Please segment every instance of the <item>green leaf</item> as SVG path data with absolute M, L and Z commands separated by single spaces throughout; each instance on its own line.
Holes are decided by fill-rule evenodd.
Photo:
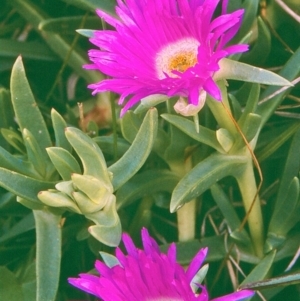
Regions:
M 260 128 L 261 122 L 261 116 L 257 115 L 258 114 L 249 113 L 244 119 L 242 124 L 240 128 L 247 141 L 250 142 L 257 134 Z M 236 133 L 236 141 L 234 145 L 231 150 L 232 154 L 233 153 L 237 150 L 246 145 L 244 140 L 240 133 Z
M 71 179 L 71 175 L 72 173 L 76 173 L 80 174 L 81 173 L 81 169 L 76 159 L 66 150 L 62 148 L 58 147 L 50 147 L 46 149 L 49 156 L 56 169 L 61 176 L 63 180 L 69 180 Z
M 72 148 L 70 144 L 66 138 L 65 134 L 65 130 L 67 126 L 66 122 L 65 121 L 61 115 L 54 109 L 52 109 L 51 112 L 51 117 L 54 131 L 55 137 L 55 144 L 58 148 L 59 147 L 63 148 L 68 151 L 71 152 Z
M 22 157 L 19 157 L 11 155 L 11 154 L 0 147 L 0 166 L 6 169 L 20 173 L 34 178 L 39 178 L 40 176 L 36 170 L 35 171 L 34 165 L 30 162 L 25 161 Z
M 210 189 L 213 197 L 218 207 L 222 213 L 230 229 L 230 234 L 234 239 L 241 240 L 247 245 L 251 244 L 250 238 L 246 231 L 245 230 L 239 231 L 240 226 L 241 222 L 237 214 L 237 213 L 232 204 L 222 189 L 218 184 L 213 184 Z
M 239 3 L 240 1 L 229 1 L 229 7 L 233 7 L 234 6 L 236 8 L 229 10 L 231 11 L 239 9 L 244 9 L 243 21 L 239 30 L 238 34 L 234 37 L 234 41 L 238 41 L 248 33 L 251 31 L 253 24 L 254 23 L 257 16 L 259 5 L 259 0 L 246 0 Z
M 182 178 L 175 188 L 172 195 L 170 207 L 170 211 L 173 212 L 177 210 L 187 202 L 197 197 L 216 183 L 221 179 L 226 176 L 233 175 L 237 176 L 244 169 L 244 165 L 246 162 L 246 158 L 242 156 L 233 156 L 217 154 L 216 153 L 211 155 L 201 162 L 196 165 L 191 171 Z
M 92 139 L 99 145 L 99 146 L 103 153 L 105 153 L 113 156 L 114 154 L 114 139 L 113 135 L 109 135 L 111 136 L 99 136 Z M 117 140 L 117 157 L 119 157 L 123 156 L 130 146 L 130 145 L 125 139 L 118 137 Z
M 97 178 L 86 175 L 73 174 L 72 176 L 72 180 L 74 185 L 78 191 L 82 192 L 88 197 L 90 201 L 89 202 L 97 208 L 97 211 L 102 209 L 106 204 L 111 196 L 111 194 L 110 187 L 106 187 L 105 183 Z
M 104 252 L 99 252 L 101 257 L 107 266 L 111 268 L 117 265 L 120 265 L 120 263 L 118 259 L 114 256 L 108 253 Z
M 47 19 L 43 21 L 39 24 L 39 30 L 53 32 L 53 33 L 62 34 L 70 34 L 74 35 L 74 33 L 78 28 L 81 23 L 84 16 L 70 16 L 66 17 L 62 17 L 53 19 Z M 93 17 L 87 17 L 84 24 L 85 28 L 94 29 L 99 29 L 99 31 L 102 27 L 100 18 L 95 16 L 91 16 Z
M 236 96 L 240 101 L 240 97 L 244 99 L 245 99 L 246 104 L 242 114 L 238 121 L 238 122 L 241 127 L 247 118 L 248 114 L 253 113 L 255 113 L 257 106 L 259 98 L 260 92 L 260 86 L 259 84 L 245 83 L 238 93 L 237 94 Z
M 91 12 L 95 12 L 96 9 L 100 9 L 105 12 L 112 15 L 115 15 L 115 7 L 116 5 L 114 0 L 61 0 L 65 2 L 73 5 L 86 10 L 90 10 Z
M 76 32 L 81 35 L 88 38 L 92 38 L 94 35 L 94 31 L 96 30 L 86 29 L 77 29 Z
M 9 128 L 13 126 L 14 126 L 14 114 L 12 106 L 10 99 L 10 91 L 3 88 L 0 88 L 0 129 L 3 128 Z M 5 138 L 0 135 L 0 145 L 4 148 L 9 150 L 9 146 Z
M 274 233 L 280 236 L 285 236 L 288 232 L 294 225 L 290 223 L 292 215 L 293 215 L 297 208 L 299 201 L 298 202 L 299 196 L 299 179 L 295 176 L 286 190 L 286 195 L 283 201 L 280 202 L 280 204 L 276 205 L 274 212 L 273 212 L 271 221 L 269 227 L 269 232 Z
M 109 171 L 113 173 L 113 178 L 112 182 L 115 191 L 119 188 L 131 178 L 142 166 L 148 157 L 152 149 L 156 136 L 158 123 L 157 110 L 153 108 L 149 110 L 145 117 L 143 122 L 132 144 L 126 153 L 115 163 L 109 167 Z
M 178 182 L 180 178 L 172 172 L 165 170 L 149 170 L 139 173 L 132 178 L 128 181 L 118 190 L 116 195 L 117 201 L 117 209 L 127 206 L 136 200 L 146 195 L 152 195 L 158 192 L 165 191 L 171 193 Z
M 72 45 L 62 37 L 60 35 L 48 32 L 40 32 L 38 29 L 40 23 L 49 18 L 44 12 L 29 0 L 12 0 L 10 3 L 18 12 L 21 15 L 41 34 L 41 36 L 51 49 L 55 53 L 72 68 L 76 71 L 76 73 L 85 78 L 87 82 L 94 82 L 98 81 L 102 79 L 101 73 L 95 71 L 93 72 L 91 71 L 87 72 L 81 66 L 87 63 L 86 54 L 81 51 L 77 49 L 71 49 Z
M 8 39 L 0 39 L 1 48 L 0 49 L 0 57 L 12 57 L 14 60 L 17 56 L 21 55 L 23 58 L 30 59 L 53 62 L 54 61 L 58 61 L 59 59 L 51 50 L 51 49 L 44 44 L 40 42 L 30 42 L 20 41 Z
M 121 131 L 122 131 L 122 135 L 128 142 L 132 143 L 136 136 L 142 123 L 140 116 L 131 111 L 128 111 L 122 118 L 120 121 Z
M 162 114 L 161 117 L 166 120 L 171 124 L 179 129 L 187 135 L 197 141 L 205 144 L 208 145 L 221 152 L 223 152 L 223 150 L 216 137 L 216 136 L 215 132 L 207 128 L 200 125 L 199 126 L 199 133 L 196 132 L 194 123 L 188 119 L 181 116 L 170 114 Z
M 53 174 L 54 170 L 53 166 L 50 161 L 48 156 L 46 150 L 41 148 L 37 141 L 30 131 L 25 128 L 22 133 L 23 134 L 23 138 L 26 149 L 28 160 L 33 164 L 35 168 L 44 179 L 49 179 L 52 174 Z
M 62 241 L 61 228 L 61 215 L 55 215 L 45 210 L 33 210 L 36 224 L 36 238 L 37 242 L 36 259 L 36 268 L 37 290 L 36 300 L 39 301 L 41 300 L 54 301 L 57 293 L 59 283 L 61 256 L 61 245 Z
M 19 152 L 22 154 L 26 154 L 26 150 L 24 145 L 23 140 L 19 134 L 12 130 L 6 129 L 2 128 L 4 129 L 1 129 L 1 133 L 5 140 Z
M 280 223 L 280 213 L 282 209 L 286 206 L 287 198 L 287 187 L 289 187 L 294 177 L 298 176 L 299 171 L 300 167 L 300 158 L 299 154 L 300 144 L 300 130 L 298 130 L 294 136 L 292 142 L 285 165 L 280 182 L 276 200 L 273 216 L 277 216 L 276 220 L 272 217 L 269 228 L 275 230 Z M 274 232 L 272 231 L 270 230 L 270 232 Z
M 51 146 L 51 140 L 44 120 L 40 112 L 29 85 L 26 76 L 24 68 L 21 57 L 18 57 L 13 67 L 11 77 L 11 88 L 12 102 L 17 120 L 22 132 L 25 128 L 32 133 L 32 134 L 39 142 L 39 144 L 42 149 Z
M 282 92 L 271 98 L 265 101 L 259 105 L 256 113 L 262 116 L 262 127 L 269 118 L 278 107 L 284 98 L 290 91 L 290 89 L 287 89 Z M 300 75 L 300 46 L 283 68 L 279 73 L 283 77 L 291 81 L 295 78 Z M 265 98 L 270 96 L 278 90 L 278 87 L 268 87 L 261 96 L 261 99 L 265 99 Z
M 248 283 L 255 281 L 261 280 L 265 278 L 268 274 L 269 271 L 273 264 L 276 253 L 276 251 L 274 251 L 270 253 L 263 258 L 248 275 L 241 284 L 240 287 L 240 288 L 247 284 Z
M 108 204 L 104 208 L 104 209 L 92 214 L 86 214 L 85 216 L 97 224 L 93 226 L 90 226 L 88 230 L 89 230 L 90 234 L 94 236 L 98 240 L 103 243 L 109 246 L 116 246 L 120 243 L 122 230 L 121 225 L 116 209 L 115 197 L 112 194 L 112 197 Z
M 11 228 L 0 237 L 0 243 L 2 243 L 17 236 L 22 234 L 35 228 L 34 220 L 33 217 L 32 213 L 30 213 L 28 214 L 15 224 L 14 224 L 12 228 Z
M 69 127 L 66 130 L 66 136 L 68 140 L 80 158 L 82 162 L 84 171 L 84 175 L 89 175 L 97 178 L 104 181 L 109 187 L 111 184 L 110 178 L 104 157 L 101 150 L 95 142 L 88 136 L 78 129 Z
M 230 133 L 225 129 L 223 128 L 221 128 L 216 131 L 216 136 L 219 143 L 222 147 L 223 149 L 226 153 L 230 150 L 234 143 L 234 140 Z
M 219 62 L 220 71 L 215 74 L 215 80 L 223 78 L 227 79 L 231 79 L 248 82 L 263 84 L 281 86 L 293 86 L 290 82 L 284 78 L 270 71 L 243 63 L 224 58 Z
M 243 61 L 244 61 L 251 65 L 253 64 L 260 65 L 265 62 L 265 61 L 269 55 L 271 50 L 271 36 L 270 32 L 268 28 L 260 16 L 257 19 L 257 24 L 258 36 L 253 47 L 252 46 L 251 50 L 243 55 Z
M 65 208 L 69 209 L 70 210 L 79 214 L 81 214 L 81 210 L 78 207 L 78 206 L 73 199 L 72 199 L 64 193 L 53 190 L 48 190 L 50 191 L 41 191 L 38 195 L 39 200 L 44 204 L 50 207 L 55 207 L 64 209 Z M 84 200 L 87 201 L 87 198 Z
M 134 113 L 137 114 L 146 112 L 152 107 L 154 107 L 163 102 L 165 102 L 167 101 L 169 97 L 165 95 L 161 94 L 154 94 L 141 99 L 141 100 L 138 106 L 135 110 Z
M 35 203 L 41 204 L 37 197 L 37 195 L 40 191 L 49 189 L 54 187 L 54 183 L 41 181 L 20 174 L 0 167 L 0 186 L 17 195 L 25 199 L 27 199 Z
M 258 149 L 256 153 L 256 156 L 259 162 L 261 162 L 265 160 L 269 157 L 276 151 L 293 135 L 300 129 L 300 125 L 297 121 L 297 123 L 290 124 L 283 132 L 282 129 L 278 127 L 276 128 L 272 128 L 271 131 L 266 132 L 266 137 L 260 136 L 261 141 L 263 141 L 264 146 Z
M 250 289 L 259 290 L 268 288 L 272 288 L 280 286 L 285 286 L 289 285 L 298 284 L 300 283 L 300 273 L 293 273 L 295 274 L 291 274 L 278 277 L 264 280 L 262 281 L 251 282 L 241 286 L 240 289 Z
M 19 283 L 18 282 L 16 275 L 14 274 L 4 266 L 0 266 L 0 276 L 1 274 L 0 281 L 0 300 L 5 300 L 16 301 L 23 300 L 23 296 L 22 289 Z

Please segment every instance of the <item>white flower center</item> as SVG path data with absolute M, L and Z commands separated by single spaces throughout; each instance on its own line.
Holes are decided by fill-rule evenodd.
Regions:
M 166 74 L 174 78 L 178 76 L 171 72 L 173 71 L 185 72 L 189 68 L 193 66 L 197 63 L 197 58 L 198 48 L 200 44 L 195 38 L 184 38 L 175 42 L 174 42 L 167 45 L 158 52 L 156 56 L 156 67 L 158 78 L 161 79 L 165 78 Z

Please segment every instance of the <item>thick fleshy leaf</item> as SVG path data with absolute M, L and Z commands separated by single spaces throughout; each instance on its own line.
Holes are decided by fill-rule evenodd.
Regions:
M 291 274 L 278 277 L 264 280 L 255 282 L 251 282 L 244 285 L 241 285 L 240 289 L 252 289 L 257 290 L 281 286 L 285 286 L 295 284 L 299 284 L 300 282 L 300 273 L 293 273 L 295 274 Z
M 140 103 L 134 112 L 137 114 L 142 113 L 148 111 L 151 107 L 155 107 L 159 104 L 168 100 L 168 96 L 160 94 L 154 94 L 156 95 L 151 95 L 142 99 L 141 99 Z
M 89 199 L 91 203 L 97 207 L 97 210 L 101 210 L 104 207 L 111 195 L 110 186 L 106 187 L 105 183 L 97 178 L 86 175 L 73 174 L 72 176 L 72 180 L 73 184 L 76 188 L 76 190 L 78 190 L 84 193 Z
M 152 149 L 154 141 L 156 136 L 158 123 L 157 110 L 154 108 L 149 110 L 145 117 L 141 126 L 132 144 L 126 153 L 115 163 L 109 167 L 109 171 L 113 173 L 113 177 L 112 182 L 115 191 L 119 188 L 131 178 L 142 166 L 148 157 Z
M 248 275 L 241 284 L 241 286 L 242 286 L 250 282 L 264 279 L 268 274 L 269 271 L 273 264 L 276 253 L 276 251 L 273 251 L 264 257 L 255 267 Z
M 107 185 L 111 185 L 111 182 L 104 157 L 102 152 L 96 143 L 88 136 L 84 133 L 78 129 L 70 127 L 66 128 L 66 136 L 68 140 L 80 158 L 82 162 L 84 170 L 84 175 L 88 175 L 93 176 L 104 181 Z
M 49 189 L 54 187 L 54 183 L 41 181 L 20 174 L 0 167 L 0 186 L 17 195 L 24 198 L 36 203 L 41 204 L 37 197 L 37 195 L 40 191 Z
M 104 252 L 99 252 L 101 257 L 106 265 L 111 268 L 112 267 L 118 265 L 120 265 L 120 263 L 118 259 L 114 256 L 108 253 Z
M 46 150 L 42 148 L 30 131 L 25 128 L 24 129 L 22 133 L 28 159 L 34 166 L 35 168 L 42 177 L 44 179 L 49 179 L 54 172 L 54 168 L 50 161 L 48 156 Z
M 35 169 L 33 164 L 15 156 L 14 156 L 2 148 L 0 146 L 0 166 L 9 170 L 13 171 L 26 175 L 30 177 L 37 178 L 41 177 L 41 176 Z
M 215 132 L 207 128 L 200 125 L 199 126 L 199 131 L 198 133 L 196 132 L 194 123 L 186 118 L 181 116 L 170 114 L 162 114 L 161 117 L 166 120 L 171 124 L 176 127 L 195 140 L 210 146 L 217 150 L 222 152 L 223 151 L 221 146 L 216 137 L 216 136 Z
M 26 154 L 26 150 L 24 144 L 24 142 L 20 134 L 12 130 L 3 128 L 1 129 L 1 133 L 3 137 L 8 143 L 9 144 L 19 152 L 24 155 Z
M 71 175 L 72 173 L 76 173 L 80 174 L 81 173 L 81 169 L 76 159 L 66 150 L 62 148 L 58 147 L 51 147 L 46 149 L 49 156 L 56 169 L 64 181 L 65 180 L 69 180 L 71 179 Z
M 13 67 L 11 77 L 11 89 L 12 101 L 15 113 L 19 126 L 22 132 L 26 128 L 39 142 L 40 148 L 45 148 L 51 146 L 51 141 L 46 124 L 39 110 L 37 103 L 36 103 L 27 79 L 21 57 L 18 57 Z
M 66 122 L 65 121 L 61 115 L 54 109 L 52 109 L 51 112 L 51 117 L 54 131 L 55 137 L 55 145 L 58 147 L 64 148 L 66 150 L 70 152 L 71 152 L 72 148 L 70 144 L 66 138 L 65 133 L 65 129 L 67 126 Z
M 39 200 L 44 204 L 50 207 L 55 207 L 64 209 L 68 209 L 74 212 L 81 214 L 81 212 L 75 202 L 65 194 L 61 192 L 50 190 L 48 191 L 41 191 L 38 195 Z
M 249 82 L 263 84 L 281 86 L 293 86 L 290 82 L 284 78 L 270 71 L 243 63 L 224 58 L 219 62 L 220 67 L 220 71 L 216 72 L 215 77 L 216 80 L 223 79 L 221 78 L 231 79 Z
M 197 197 L 216 183 L 221 179 L 226 176 L 233 175 L 237 176 L 245 167 L 244 165 L 248 159 L 242 156 L 233 156 L 217 154 L 213 154 L 196 165 L 191 171 L 182 178 L 175 188 L 172 195 L 170 207 L 170 211 L 173 212 L 177 210 L 187 202 Z
M 230 133 L 225 129 L 223 128 L 221 128 L 216 131 L 216 136 L 219 143 L 222 147 L 223 149 L 226 153 L 230 150 L 234 143 L 234 140 Z
M 61 234 L 62 227 L 61 222 L 61 216 L 52 214 L 51 212 L 44 210 L 33 210 L 36 224 L 36 238 L 37 242 L 36 259 L 36 268 L 37 290 L 36 300 L 41 300 L 54 301 L 58 290 L 60 272 L 62 235 Z

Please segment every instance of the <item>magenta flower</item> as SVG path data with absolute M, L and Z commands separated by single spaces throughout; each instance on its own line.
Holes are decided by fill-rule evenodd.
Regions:
M 226 45 L 237 32 L 240 26 L 243 10 L 238 10 L 232 13 L 226 14 L 227 0 L 222 0 L 222 11 L 220 16 L 213 20 L 213 15 L 220 0 L 123 0 L 117 0 L 116 13 L 118 17 L 111 16 L 101 10 L 97 10 L 97 14 L 117 30 L 103 30 L 94 32 L 94 37 L 89 40 L 101 50 L 89 50 L 89 58 L 93 63 L 84 67 L 88 69 L 97 69 L 112 78 L 88 86 L 95 93 L 106 91 L 112 91 L 121 95 L 119 104 L 126 103 L 122 110 L 121 115 L 143 98 L 154 94 L 163 94 L 169 96 L 179 96 L 188 98 L 188 103 L 197 107 L 200 93 L 205 91 L 216 99 L 221 101 L 221 93 L 213 78 L 214 73 L 220 69 L 218 63 L 222 58 L 235 53 L 247 51 L 248 45 Z
M 171 244 L 167 254 L 161 253 L 157 244 L 149 235 L 148 230 L 142 229 L 142 238 L 144 250 L 137 249 L 131 239 L 127 234 L 123 234 L 123 242 L 126 248 L 128 255 L 124 255 L 118 247 L 116 250 L 116 265 L 112 266 L 108 266 L 97 260 L 95 266 L 99 273 L 100 277 L 88 274 L 81 274 L 79 278 L 69 278 L 69 282 L 80 289 L 96 296 L 105 301 L 192 301 L 209 301 L 208 293 L 205 286 L 193 282 L 194 277 L 200 268 L 207 254 L 207 248 L 201 249 L 194 258 L 186 271 L 176 262 L 176 249 L 175 244 Z M 250 290 L 243 290 L 221 297 L 211 300 L 214 301 L 234 301 L 253 296 L 254 292 Z M 191 287 L 191 283 L 199 287 L 200 292 L 194 293 Z

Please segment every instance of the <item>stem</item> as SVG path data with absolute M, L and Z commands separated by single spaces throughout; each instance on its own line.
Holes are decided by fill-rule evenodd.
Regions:
M 262 214 L 261 210 L 260 201 L 258 196 L 256 196 L 257 192 L 257 188 L 254 174 L 253 169 L 252 159 L 250 157 L 248 162 L 244 171 L 237 179 L 238 184 L 241 192 L 245 209 L 248 215 L 248 223 L 251 237 L 255 252 L 258 257 L 262 258 L 264 254 L 263 252 L 264 238 L 264 231 Z M 256 198 L 254 202 L 255 195 Z
M 191 240 L 195 238 L 195 234 L 196 212 L 196 199 L 194 199 L 189 202 L 183 205 L 184 206 L 177 210 L 176 215 L 177 213 L 178 236 L 178 241 L 182 242 Z M 192 162 L 191 157 L 188 157 L 183 165 L 174 165 L 174 164 L 170 166 L 171 170 L 181 177 L 183 177 L 187 172 L 191 170 L 192 166 Z
M 178 236 L 178 240 L 181 242 L 188 241 L 194 239 L 195 235 L 195 220 L 196 214 L 195 216 L 196 208 L 196 200 L 194 199 L 187 203 L 177 211 Z
M 58 290 L 60 272 L 61 254 L 61 215 L 56 215 L 46 210 L 33 210 L 36 226 L 36 270 L 37 288 L 36 301 L 54 301 Z

